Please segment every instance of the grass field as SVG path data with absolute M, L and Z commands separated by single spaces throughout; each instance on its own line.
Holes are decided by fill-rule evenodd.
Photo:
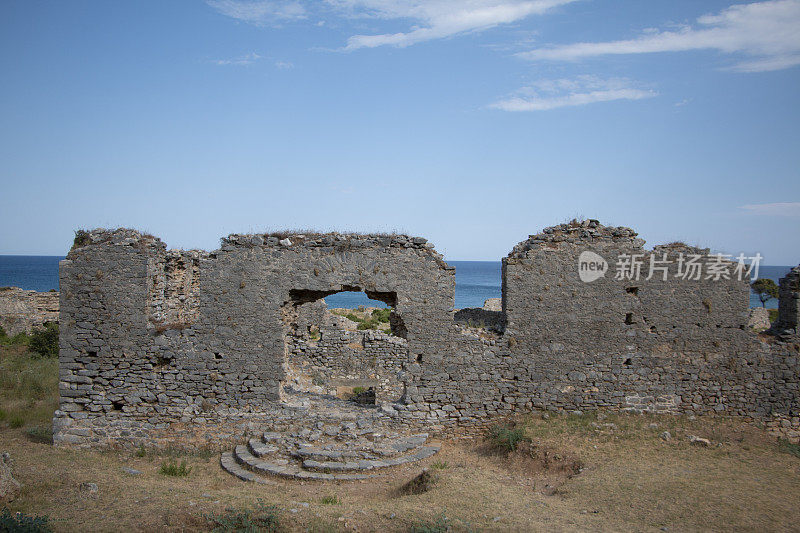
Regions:
M 48 425 L 54 407 L 57 384 L 55 360 L 34 358 L 21 347 L 0 347 L 0 406 L 6 416 L 0 424 L 0 451 L 8 451 L 15 462 L 15 477 L 24 485 L 22 495 L 8 507 L 32 515 L 47 515 L 55 531 L 212 531 L 236 531 L 236 525 L 257 524 L 267 531 L 519 531 L 797 531 L 800 527 L 800 450 L 777 441 L 755 426 L 735 419 L 602 414 L 522 417 L 513 431 L 516 451 L 498 451 L 491 441 L 480 439 L 443 442 L 442 451 L 422 465 L 408 466 L 376 480 L 337 484 L 295 482 L 278 479 L 266 486 L 243 483 L 221 471 L 215 450 L 190 455 L 142 450 L 67 450 L 36 441 L 29 429 Z M 411 495 L 402 487 L 420 473 L 425 465 L 435 477 L 429 491 Z M 690 434 L 711 440 L 710 447 L 689 443 Z M 98 494 L 80 489 L 83 483 L 97 484 Z M 669 441 L 660 438 L 664 430 L 671 433 Z

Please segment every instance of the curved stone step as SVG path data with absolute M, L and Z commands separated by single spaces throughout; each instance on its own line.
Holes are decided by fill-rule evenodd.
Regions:
M 364 471 L 402 465 L 431 457 L 439 451 L 439 446 L 432 445 L 423 447 L 414 453 L 409 455 L 379 460 L 369 460 L 349 461 L 345 462 L 339 461 L 318 461 L 310 459 L 304 460 L 302 464 L 303 468 L 315 471 L 335 472 Z
M 264 460 L 250 453 L 249 447 L 245 445 L 237 445 L 232 455 L 233 462 L 246 468 L 245 473 L 250 476 L 240 476 L 233 472 L 238 478 L 248 481 L 257 481 L 253 472 L 296 479 L 329 481 L 336 480 L 353 480 L 366 479 L 374 476 L 362 474 L 342 473 L 333 474 L 322 472 L 307 471 L 297 465 L 291 464 L 282 464 Z
M 365 460 L 380 460 L 413 450 L 419 449 L 428 439 L 428 433 L 423 433 L 400 438 L 390 439 L 376 443 L 364 442 L 340 441 L 320 444 L 299 442 L 296 449 L 289 450 L 291 456 L 304 460 L 346 462 Z M 256 449 L 252 445 L 250 449 Z
M 254 455 L 258 457 L 265 457 L 263 456 L 274 454 L 279 451 L 278 447 L 274 445 L 265 443 L 259 438 L 253 438 L 248 441 L 248 445 L 250 452 Z
M 292 456 L 302 459 L 309 459 L 322 461 L 344 459 L 359 459 L 363 457 L 363 452 L 343 450 L 329 450 L 323 449 L 313 446 L 305 446 L 301 445 L 299 448 L 291 452 Z
M 220 463 L 223 470 L 240 479 L 240 480 L 254 482 L 262 484 L 267 484 L 274 485 L 276 482 L 265 479 L 244 468 L 238 464 L 234 457 L 234 452 L 225 452 L 221 454 Z
M 410 450 L 418 449 L 426 443 L 429 436 L 427 433 L 421 433 L 381 443 L 381 445 L 374 448 L 382 455 L 394 455 L 400 453 L 404 453 Z

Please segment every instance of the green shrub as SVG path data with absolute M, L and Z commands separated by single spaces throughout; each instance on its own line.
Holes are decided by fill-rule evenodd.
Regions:
M 25 419 L 20 415 L 14 415 L 10 418 L 9 422 L 9 426 L 12 428 L 18 428 L 23 426 L 25 422 Z
M 8 346 L 9 345 L 28 345 L 30 341 L 30 337 L 26 332 L 21 332 L 9 337 L 5 331 L 0 328 L 0 344 Z
M 525 436 L 523 429 L 512 426 L 503 426 L 501 425 L 490 428 L 487 438 L 493 449 L 508 453 L 516 450 L 520 442 L 531 440 Z
M 379 322 L 384 323 L 388 323 L 390 315 L 391 315 L 392 309 L 388 308 L 382 309 L 376 309 L 372 311 L 371 315 L 373 319 Z
M 57 323 L 50 322 L 46 322 L 43 329 L 39 328 L 34 329 L 30 337 L 29 347 L 33 351 L 44 357 L 58 357 L 59 349 L 59 331 Z
M 361 323 L 364 319 L 352 313 L 345 313 L 347 314 L 343 315 L 347 319 L 357 323 Z
M 358 330 L 361 330 L 376 329 L 378 323 L 372 320 L 366 320 L 361 322 L 360 322 L 357 327 Z
M 0 532 L 19 533 L 43 533 L 52 531 L 49 523 L 50 521 L 46 515 L 42 516 L 29 516 L 19 512 L 12 514 L 8 508 L 4 507 L 0 514 Z
M 768 311 L 770 324 L 778 320 L 779 313 L 779 309 L 769 309 Z
M 51 428 L 40 426 L 33 426 L 26 431 L 27 436 L 31 441 L 39 443 L 52 444 L 53 436 Z
M 265 505 L 259 500 L 254 510 L 246 509 L 242 510 L 230 509 L 226 509 L 223 514 L 216 514 L 204 515 L 213 527 L 213 533 L 234 533 L 276 532 L 280 530 L 280 521 L 277 506 Z
M 174 459 L 170 459 L 170 460 L 162 462 L 159 473 L 163 475 L 175 477 L 185 477 L 189 475 L 193 467 L 188 466 L 186 461 L 183 459 L 179 465 Z

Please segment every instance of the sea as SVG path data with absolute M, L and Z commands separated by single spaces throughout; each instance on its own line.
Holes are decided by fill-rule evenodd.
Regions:
M 455 308 L 482 307 L 485 299 L 501 297 L 501 263 L 497 261 L 447 261 L 456 268 Z M 41 291 L 58 290 L 58 262 L 65 258 L 61 256 L 24 256 L 0 255 L 0 286 L 14 286 L 29 290 Z M 364 293 L 344 292 L 327 297 L 326 302 L 330 308 L 356 308 L 360 306 L 385 307 L 384 303 L 369 299 Z M 779 278 L 785 276 L 792 267 L 788 266 L 762 266 L 759 270 L 759 277 L 768 278 L 778 283 Z M 750 293 L 750 307 L 762 306 L 756 294 Z M 777 308 L 777 299 L 766 302 L 766 308 Z

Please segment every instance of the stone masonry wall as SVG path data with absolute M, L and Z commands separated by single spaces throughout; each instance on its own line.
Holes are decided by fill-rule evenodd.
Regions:
M 10 337 L 20 332 L 30 333 L 34 327 L 40 327 L 46 322 L 59 322 L 59 292 L 40 292 L 29 290 L 25 290 L 15 287 L 0 287 L 0 325 Z
M 692 278 L 681 278 L 677 258 L 699 255 L 715 269 L 736 267 L 708 257 L 708 251 L 677 243 L 647 251 L 634 231 L 587 221 L 548 228 L 517 245 L 503 262 L 503 332 L 458 325 L 454 310 L 454 272 L 424 239 L 397 235 L 231 235 L 213 252 L 167 252 L 160 240 L 129 230 L 91 232 L 85 245 L 72 250 L 61 266 L 61 405 L 54 418 L 55 442 L 88 445 L 151 443 L 222 442 L 290 415 L 290 391 L 303 364 L 336 370 L 336 362 L 325 355 L 351 337 L 321 346 L 302 331 L 302 307 L 338 291 L 362 291 L 393 306 L 393 330 L 403 338 L 386 355 L 385 376 L 395 375 L 400 398 L 380 407 L 400 424 L 423 426 L 430 430 L 485 426 L 499 417 L 534 409 L 586 410 L 600 408 L 681 413 L 722 413 L 792 423 L 798 416 L 798 346 L 747 330 L 748 280 Z M 664 265 L 652 279 L 615 279 L 615 264 L 631 256 L 645 264 Z M 590 282 L 581 281 L 579 257 L 589 250 L 606 262 L 606 274 Z M 364 353 L 370 341 L 363 337 Z
M 780 279 L 779 292 L 779 313 L 776 328 L 782 335 L 797 336 L 800 332 L 800 265 L 791 270 L 785 277 Z
M 167 252 L 161 240 L 129 230 L 91 232 L 85 244 L 72 250 L 60 266 L 62 325 L 60 342 L 61 404 L 54 418 L 55 441 L 61 443 L 92 444 L 132 443 L 161 438 L 178 440 L 177 427 L 187 426 L 186 434 L 196 433 L 193 428 L 214 427 L 213 440 L 223 440 L 241 429 L 237 421 L 258 419 L 267 423 L 281 410 L 287 358 L 287 310 L 340 291 L 364 291 L 371 297 L 392 304 L 401 323 L 410 359 L 423 358 L 439 349 L 451 324 L 454 272 L 424 239 L 397 235 L 247 235 L 230 235 L 216 252 Z

